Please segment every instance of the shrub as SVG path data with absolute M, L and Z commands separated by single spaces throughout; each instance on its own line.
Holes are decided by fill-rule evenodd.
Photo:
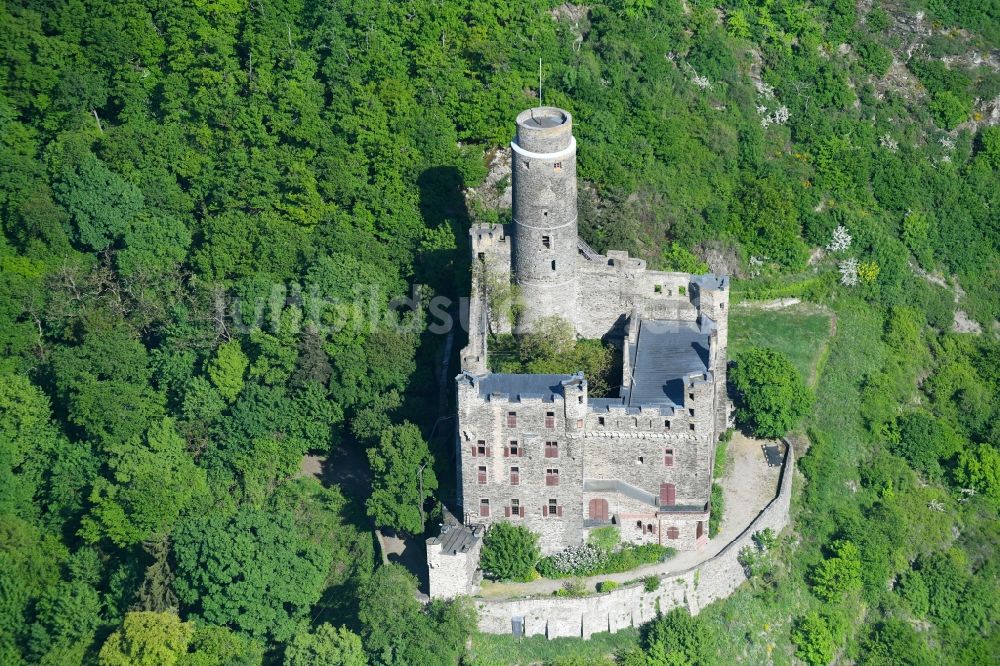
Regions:
M 597 591 L 601 593 L 611 592 L 619 587 L 619 583 L 615 581 L 601 581 L 597 586 Z
M 675 553 L 674 549 L 661 546 L 657 544 L 627 545 L 617 551 L 608 553 L 589 543 L 569 547 L 551 556 L 543 558 L 538 562 L 537 571 L 546 578 L 560 578 L 572 576 L 587 576 L 625 572 L 641 566 L 662 561 Z
M 586 596 L 588 593 L 586 586 L 581 580 L 575 579 L 566 582 L 563 587 L 555 591 L 553 594 L 559 597 L 577 597 Z
M 808 664 L 815 665 L 826 665 L 833 659 L 836 647 L 832 633 L 825 620 L 815 611 L 811 611 L 797 621 L 794 626 L 791 634 L 792 642 L 797 646 L 796 655 Z
M 799 372 L 784 354 L 775 350 L 761 347 L 752 347 L 737 356 L 730 377 L 737 399 L 737 419 L 755 435 L 769 438 L 782 436 L 794 427 L 811 406 L 812 397 Z
M 950 91 L 945 90 L 934 94 L 929 106 L 932 115 L 937 123 L 946 129 L 951 129 L 968 119 L 972 108 L 971 102 L 967 97 L 958 95 Z
M 718 534 L 724 507 L 724 494 L 721 485 L 713 483 L 711 488 L 710 503 L 709 532 L 709 537 L 713 538 Z
M 616 549 L 620 541 L 620 533 L 617 527 L 613 526 L 606 526 L 592 530 L 588 536 L 588 543 L 595 546 L 606 553 L 611 553 Z
M 811 578 L 812 588 L 818 597 L 827 601 L 838 599 L 850 592 L 861 589 L 861 567 L 860 552 L 857 546 L 850 541 L 841 540 L 833 543 L 832 548 L 833 556 L 828 558 L 814 568 Z
M 645 591 L 650 592 L 657 590 L 660 586 L 660 578 L 656 576 L 649 576 L 643 579 L 644 587 Z
M 537 544 L 538 536 L 533 532 L 522 526 L 504 522 L 499 522 L 490 527 L 484 539 L 480 560 L 480 566 L 487 575 L 497 580 L 527 581 L 531 579 L 532 573 L 540 555 Z
M 771 551 L 777 542 L 777 536 L 772 528 L 765 528 L 764 530 L 755 532 L 752 536 L 752 538 L 758 549 L 763 552 Z

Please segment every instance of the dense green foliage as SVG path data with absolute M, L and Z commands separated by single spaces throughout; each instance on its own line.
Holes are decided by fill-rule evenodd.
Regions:
M 674 549 L 655 544 L 645 544 L 641 545 L 625 544 L 613 551 L 605 551 L 589 543 L 577 549 L 571 548 L 557 554 L 541 558 L 536 566 L 538 573 L 547 578 L 562 578 L 581 577 L 624 572 L 646 565 L 664 561 L 676 553 Z
M 571 324 L 560 317 L 551 317 L 540 320 L 531 331 L 521 336 L 503 335 L 493 336 L 489 344 L 490 367 L 495 372 L 516 373 L 570 374 L 583 371 L 588 381 L 588 394 L 596 397 L 614 395 L 621 382 L 621 366 L 615 364 L 614 348 L 598 340 L 576 339 Z
M 744 351 L 737 356 L 730 374 L 730 380 L 735 391 L 736 413 L 737 421 L 758 437 L 773 438 L 782 436 L 797 425 L 811 405 L 812 396 L 798 371 L 782 353 L 769 348 L 755 347 Z
M 506 522 L 499 522 L 491 527 L 484 538 L 480 558 L 480 567 L 486 575 L 496 580 L 525 581 L 530 580 L 534 573 L 534 568 L 540 556 L 538 545 L 538 535 L 524 526 Z
M 383 430 L 378 443 L 367 452 L 373 476 L 372 492 L 367 502 L 368 514 L 378 527 L 389 527 L 414 535 L 421 534 L 425 526 L 424 505 L 437 488 L 437 480 L 432 465 L 433 460 L 418 427 L 409 422 Z
M 986 125 L 1000 82 L 990 63 L 969 56 L 998 48 L 997 3 L 972 0 L 861 4 L 836 0 L 771 3 L 630 0 L 573 7 L 554 0 L 363 3 L 14 0 L 0 8 L 0 593 L 0 663 L 254 663 L 285 658 L 285 646 L 332 651 L 327 624 L 356 632 L 371 663 L 454 663 L 473 624 L 463 604 L 416 604 L 412 581 L 391 567 L 375 568 L 366 482 L 341 492 L 296 480 L 303 456 L 373 452 L 375 521 L 420 533 L 424 498 L 453 496 L 451 439 L 434 422 L 450 412 L 447 388 L 434 383 L 446 336 L 428 333 L 429 306 L 389 307 L 415 283 L 453 298 L 468 293 L 465 235 L 470 220 L 504 221 L 506 214 L 461 195 L 485 177 L 484 153 L 508 143 L 515 113 L 533 102 L 541 57 L 546 102 L 568 107 L 578 121 L 581 233 L 596 249 L 623 248 L 663 269 L 730 271 L 736 293 L 751 298 L 803 297 L 824 302 L 836 316 L 832 342 L 815 367 L 793 362 L 815 387 L 808 452 L 799 463 L 807 483 L 795 506 L 796 545 L 783 544 L 772 577 L 695 617 L 714 661 L 787 661 L 805 644 L 823 659 L 827 635 L 849 660 L 880 664 L 899 654 L 914 663 L 986 664 L 997 651 L 997 513 L 1000 503 L 1000 379 L 998 375 L 1000 130 Z M 585 341 L 551 364 L 536 345 L 523 366 L 599 377 L 610 364 L 605 346 Z M 666 638 L 643 644 L 650 654 L 692 659 L 702 648 Z M 951 333 L 957 307 L 983 334 Z M 831 239 L 841 225 L 853 241 L 836 249 Z M 249 584 L 232 571 L 245 560 Z

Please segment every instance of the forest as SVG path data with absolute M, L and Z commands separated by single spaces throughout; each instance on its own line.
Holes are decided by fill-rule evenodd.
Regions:
M 577 5 L 549 0 L 368 0 L 8 0 L 0 15 L 0 663 L 61 665 L 465 664 L 987 664 L 1000 655 L 1000 340 L 1000 0 L 613 0 Z M 468 227 L 510 216 L 483 197 L 495 152 L 509 144 L 517 111 L 538 103 L 539 58 L 545 102 L 571 111 L 579 147 L 581 236 L 597 250 L 624 249 L 658 269 L 725 272 L 733 277 L 733 303 L 796 297 L 829 308 L 837 323 L 811 389 L 816 396 L 793 436 L 799 447 L 792 525 L 750 568 L 750 582 L 694 617 L 673 611 L 637 631 L 555 645 L 479 635 L 470 601 L 419 603 L 416 579 L 397 564 L 381 565 L 373 527 L 430 534 L 455 494 L 453 444 L 439 418 L 451 410 L 439 367 L 465 343 L 432 330 L 431 295 L 457 303 L 469 290 Z M 324 483 L 300 471 L 304 457 L 362 466 L 371 483 Z M 584 362 L 606 368 L 602 348 L 579 349 Z

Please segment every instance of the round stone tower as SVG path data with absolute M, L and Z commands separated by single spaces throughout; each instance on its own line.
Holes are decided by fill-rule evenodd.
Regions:
M 567 111 L 553 107 L 539 107 L 523 111 L 517 118 L 517 135 L 512 144 L 513 231 L 512 236 L 512 263 L 514 282 L 519 287 L 521 308 L 517 331 L 526 331 L 540 317 L 559 315 L 575 326 L 577 294 L 576 273 L 578 231 L 577 224 L 576 142 L 572 134 L 572 117 Z

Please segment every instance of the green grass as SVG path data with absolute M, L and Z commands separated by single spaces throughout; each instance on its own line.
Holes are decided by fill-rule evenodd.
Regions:
M 865 304 L 844 301 L 837 306 L 837 335 L 822 352 L 826 360 L 816 386 L 816 400 L 813 412 L 804 424 L 818 432 L 827 442 L 827 446 L 811 448 L 802 461 L 803 450 L 799 450 L 800 466 L 811 469 L 809 484 L 794 486 L 792 510 L 798 541 L 792 550 L 782 550 L 783 569 L 774 588 L 760 590 L 746 584 L 726 600 L 711 604 L 702 611 L 703 617 L 715 626 L 712 663 L 769 663 L 777 665 L 791 664 L 794 650 L 789 638 L 792 621 L 820 603 L 809 593 L 805 580 L 810 568 L 819 558 L 819 547 L 827 541 L 835 525 L 830 516 L 838 511 L 851 511 L 855 501 L 849 482 L 857 483 L 859 461 L 866 451 L 865 428 L 860 415 L 860 384 L 865 374 L 876 371 L 882 365 L 881 317 Z M 741 311 L 739 315 L 750 314 L 756 325 L 761 325 L 764 315 L 774 321 L 794 321 L 795 317 L 774 317 L 788 311 Z M 819 330 L 819 324 L 813 321 L 813 334 Z
M 751 346 L 761 346 L 775 349 L 786 354 L 808 383 L 812 383 L 815 368 L 824 354 L 831 327 L 831 313 L 812 304 L 801 304 L 780 309 L 766 310 L 752 305 L 735 307 L 731 311 L 729 322 L 729 355 L 732 359 L 741 351 Z
M 630 628 L 613 634 L 607 633 L 596 634 L 587 640 L 576 638 L 560 638 L 549 641 L 543 636 L 516 639 L 508 635 L 477 634 L 473 637 L 472 644 L 473 666 L 517 666 L 544 663 L 558 657 L 563 658 L 575 657 L 598 663 L 601 658 L 611 665 L 615 652 L 638 644 L 638 631 Z

